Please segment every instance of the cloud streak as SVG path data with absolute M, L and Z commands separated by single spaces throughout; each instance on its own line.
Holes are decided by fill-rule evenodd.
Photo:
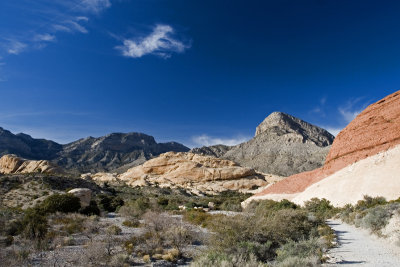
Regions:
M 163 58 L 167 58 L 171 57 L 172 53 L 182 53 L 189 48 L 190 48 L 190 44 L 184 42 L 179 40 L 174 37 L 175 30 L 171 26 L 159 24 L 154 27 L 152 32 L 148 35 L 142 38 L 138 38 L 124 39 L 122 45 L 116 47 L 116 49 L 120 50 L 123 56 L 131 58 L 138 58 L 142 57 L 146 55 L 155 55 Z
M 9 32 L 9 28 L 0 28 L 0 55 L 18 55 L 26 51 L 34 49 L 40 49 L 46 47 L 48 44 L 57 40 L 56 35 L 62 32 L 67 33 L 80 33 L 85 34 L 89 32 L 86 26 L 90 15 L 96 15 L 111 7 L 111 0 L 60 0 L 56 1 L 48 0 L 37 0 L 35 1 L 21 0 L 18 5 L 21 16 L 25 18 L 26 23 L 20 26 L 17 31 Z M 15 23 L 20 24 L 19 20 L 15 17 Z M 15 5 L 7 5 L 11 8 L 15 8 Z M 13 22 L 7 22 L 12 24 Z
M 355 119 L 357 115 L 361 113 L 368 105 L 370 102 L 361 103 L 361 102 L 363 98 L 361 97 L 359 98 L 351 99 L 345 104 L 338 107 L 337 109 L 339 116 L 339 124 L 336 126 L 321 126 L 324 128 L 334 135 L 336 136 L 340 131 L 348 125 L 351 121 Z
M 212 137 L 206 134 L 202 134 L 202 135 L 192 137 L 192 142 L 197 146 L 209 146 L 221 144 L 231 146 L 239 144 L 247 141 L 251 138 L 242 136 L 232 137 L 222 137 L 224 138 L 218 137 Z

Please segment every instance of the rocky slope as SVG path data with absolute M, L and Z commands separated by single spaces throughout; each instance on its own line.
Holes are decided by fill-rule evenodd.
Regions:
M 37 173 L 58 174 L 63 173 L 62 169 L 53 164 L 46 160 L 28 160 L 18 157 L 14 155 L 5 155 L 0 158 L 0 174 L 9 174 L 32 173 Z
M 7 130 L 0 127 L 0 156 L 8 154 L 14 154 L 24 158 L 32 159 L 37 160 L 50 160 L 54 158 L 62 149 L 62 145 L 55 142 L 43 139 L 35 139 L 28 135 L 21 133 L 16 135 Z
M 14 154 L 21 157 L 34 160 L 50 160 L 55 164 L 61 166 L 66 169 L 82 172 L 89 172 L 110 171 L 124 166 L 120 171 L 124 171 L 131 167 L 139 165 L 149 159 L 169 151 L 185 152 L 190 149 L 176 142 L 161 143 L 157 143 L 152 136 L 147 135 L 140 133 L 114 133 L 99 138 L 89 137 L 64 145 L 59 144 L 55 142 L 43 139 L 35 139 L 25 134 L 13 134 L 5 129 L 0 128 L 0 156 L 8 154 Z
M 189 151 L 189 152 L 205 156 L 213 156 L 219 158 L 223 157 L 232 147 L 231 146 L 221 145 L 214 145 L 212 146 L 204 146 L 200 148 L 194 148 Z
M 256 129 L 255 137 L 247 142 L 232 147 L 220 146 L 205 147 L 191 150 L 192 152 L 205 155 L 211 155 L 234 161 L 243 166 L 253 168 L 264 173 L 269 173 L 283 176 L 287 176 L 301 172 L 312 170 L 321 167 L 335 137 L 327 131 L 287 114 L 280 112 L 274 112 L 267 117 Z
M 168 151 L 184 152 L 190 149 L 176 142 L 161 143 L 157 143 L 153 137 L 142 133 L 113 133 L 111 134 L 97 138 L 90 137 L 83 139 L 64 145 L 62 150 L 58 155 L 55 161 L 59 165 L 69 169 L 77 169 L 81 172 L 88 172 L 111 171 L 124 165 L 125 169 L 144 163 L 145 161 Z
M 90 178 L 94 180 L 103 182 L 108 181 L 123 181 L 133 187 L 138 186 L 155 185 L 174 188 L 179 187 L 183 188 L 193 193 L 200 194 L 204 193 L 213 194 L 228 190 L 232 190 L 246 192 L 265 186 L 281 179 L 281 177 L 259 173 L 253 169 L 242 167 L 231 161 L 208 156 L 203 156 L 192 153 L 182 153 L 168 152 L 148 161 L 141 165 L 130 169 L 126 172 L 119 175 L 115 174 L 103 173 L 92 175 L 82 175 L 86 179 Z
M 338 205 L 349 202 L 357 201 L 362 194 L 381 195 L 390 199 L 397 198 L 397 192 L 400 192 L 400 166 L 397 162 L 400 158 L 397 154 L 398 145 L 400 145 L 400 91 L 390 95 L 379 101 L 369 106 L 361 113 L 337 136 L 327 157 L 325 164 L 322 168 L 292 176 L 268 188 L 251 199 L 271 198 L 278 200 L 284 198 L 296 200 L 300 203 L 314 196 L 329 198 L 334 203 Z

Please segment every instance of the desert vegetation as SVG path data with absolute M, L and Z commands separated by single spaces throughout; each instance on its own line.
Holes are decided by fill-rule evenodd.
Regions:
M 316 216 L 313 211 L 298 206 L 286 200 L 278 202 L 270 200 L 252 202 L 244 212 L 235 216 L 213 215 L 205 214 L 199 211 L 188 211 L 183 217 L 190 222 L 204 226 L 213 233 L 207 241 L 208 250 L 196 258 L 192 265 L 197 266 L 317 266 L 324 260 L 324 253 L 330 244 L 333 234 L 329 227 L 325 225 L 324 221 L 321 216 Z M 313 200 L 318 203 L 327 204 L 322 201 Z
M 154 187 L 131 188 L 121 185 L 102 185 L 90 184 L 93 194 L 89 207 L 81 207 L 79 198 L 67 193 L 71 187 L 61 186 L 55 178 L 38 174 L 33 176 L 9 176 L 1 181 L 11 185 L 6 193 L 12 190 L 19 189 L 35 182 L 46 190 L 47 194 L 41 194 L 41 199 L 24 209 L 20 206 L 10 207 L 9 203 L 2 202 L 0 216 L 1 246 L 0 253 L 1 261 L 9 265 L 76 266 L 122 266 L 147 265 L 172 266 L 182 264 L 198 266 L 315 266 L 324 261 L 324 254 L 334 238 L 332 231 L 325 223 L 325 219 L 338 212 L 326 199 L 312 199 L 302 207 L 286 200 L 278 202 L 269 200 L 253 202 L 244 210 L 239 204 L 249 196 L 235 192 L 225 192 L 219 195 L 191 195 L 184 190 Z M 68 184 L 80 183 L 70 176 Z M 219 212 L 207 212 L 209 208 Z
M 394 217 L 400 215 L 400 198 L 392 201 L 388 201 L 382 197 L 378 197 L 364 196 L 364 199 L 359 201 L 354 205 L 349 204 L 342 208 L 338 216 L 342 220 L 347 223 L 355 225 L 356 227 L 360 227 L 368 230 L 372 233 L 379 236 L 384 237 L 385 235 L 382 231 L 389 223 L 390 219 Z M 400 246 L 400 241 L 396 243 Z

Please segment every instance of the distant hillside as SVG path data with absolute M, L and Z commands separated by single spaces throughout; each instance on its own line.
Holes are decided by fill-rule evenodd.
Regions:
M 42 139 L 35 139 L 28 135 L 22 133 L 18 134 L 14 134 L 9 131 L 0 128 L 0 156 L 8 154 L 14 154 L 20 157 L 33 160 L 49 160 L 68 170 L 73 170 L 81 172 L 88 172 L 111 171 L 121 167 L 123 165 L 127 168 L 139 165 L 149 159 L 169 151 L 180 152 L 186 152 L 190 149 L 181 144 L 175 142 L 157 143 L 153 137 L 142 133 L 113 133 L 99 138 L 90 137 L 78 140 L 74 142 L 64 145 L 59 144 L 53 141 Z

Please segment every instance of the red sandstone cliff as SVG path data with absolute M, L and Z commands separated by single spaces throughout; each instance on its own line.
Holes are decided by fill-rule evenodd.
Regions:
M 324 167 L 308 172 L 306 172 L 291 176 L 267 188 L 255 196 L 263 196 L 269 194 L 290 194 L 302 192 L 308 187 L 343 168 L 353 163 L 394 147 L 400 143 L 400 91 L 398 91 L 369 106 L 361 113 L 344 129 L 339 134 L 334 141 L 325 163 Z

